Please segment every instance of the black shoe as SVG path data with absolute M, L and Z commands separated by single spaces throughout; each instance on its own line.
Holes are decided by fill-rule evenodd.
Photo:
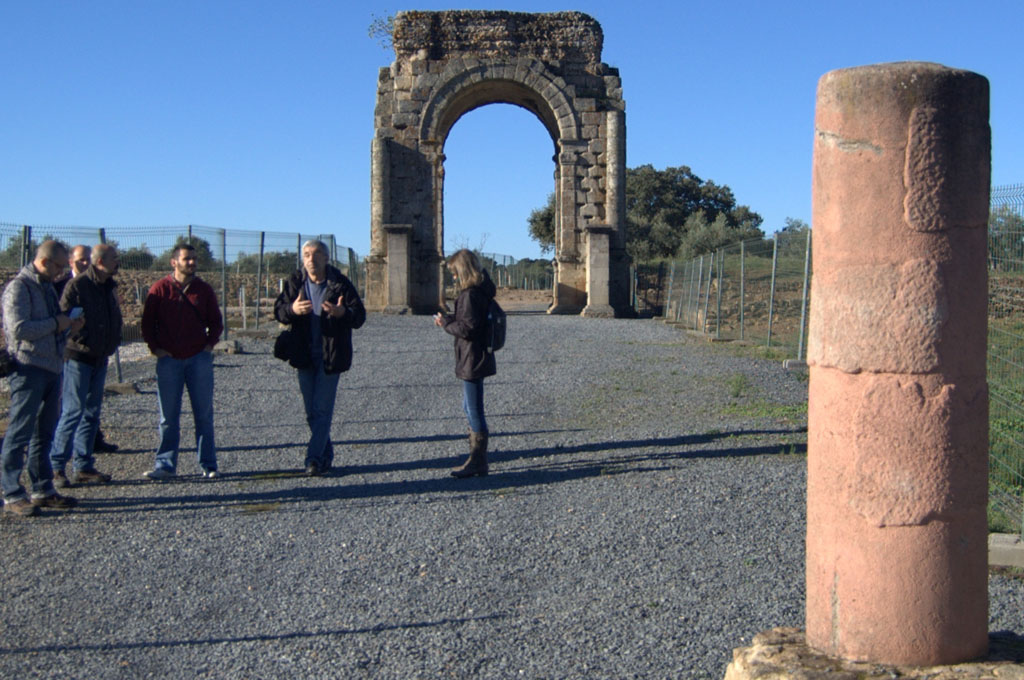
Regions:
M 310 463 L 305 466 L 305 475 L 311 477 L 320 476 L 321 470 L 317 463 Z
M 53 483 L 55 488 L 70 488 L 72 484 L 63 470 L 55 470 L 53 476 Z
M 82 485 L 95 485 L 108 483 L 112 479 L 110 475 L 94 470 L 78 470 L 72 472 L 72 478 L 75 484 Z M 55 475 L 55 487 L 56 485 L 56 473 Z
M 77 499 L 55 493 L 43 496 L 37 496 L 33 495 L 30 502 L 32 506 L 60 509 L 69 509 L 74 507 L 77 503 Z

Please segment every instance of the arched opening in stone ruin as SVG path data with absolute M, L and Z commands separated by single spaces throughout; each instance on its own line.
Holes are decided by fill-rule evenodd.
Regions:
M 443 147 L 444 183 L 442 201 L 442 237 L 445 257 L 463 246 L 484 252 L 511 256 L 517 259 L 551 260 L 553 251 L 542 252 L 540 245 L 530 237 L 528 219 L 531 211 L 543 207 L 549 195 L 555 191 L 555 144 L 535 115 L 517 106 L 499 103 L 479 107 L 463 115 L 450 130 Z
M 374 138 L 371 147 L 371 252 L 367 259 L 367 307 L 393 313 L 432 313 L 443 303 L 445 144 L 455 123 L 467 113 L 490 104 L 513 104 L 534 114 L 548 134 L 555 159 L 554 192 L 556 199 L 553 303 L 548 312 L 608 316 L 628 312 L 628 261 L 624 247 L 625 108 L 618 71 L 600 62 L 601 30 L 594 19 L 579 13 L 530 14 L 499 12 L 399 12 L 394 23 L 395 63 L 379 71 Z M 529 204 L 544 202 L 547 192 L 541 191 Z M 499 129 L 491 133 L 498 141 L 504 138 Z

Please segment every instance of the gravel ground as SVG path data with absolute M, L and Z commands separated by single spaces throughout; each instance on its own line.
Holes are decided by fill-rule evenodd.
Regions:
M 493 454 L 491 476 L 456 482 L 446 474 L 466 451 L 464 418 L 449 339 L 425 317 L 372 317 L 357 334 L 355 367 L 342 377 L 333 431 L 344 475 L 310 479 L 299 474 L 307 432 L 294 372 L 271 357 L 269 340 L 242 339 L 244 353 L 216 357 L 216 421 L 222 479 L 201 479 L 193 450 L 182 453 L 177 481 L 152 484 L 139 476 L 152 465 L 157 415 L 152 359 L 124 363 L 125 375 L 140 387 L 139 395 L 108 397 L 103 427 L 124 453 L 99 456 L 99 468 L 116 476 L 110 486 L 70 490 L 82 503 L 71 513 L 50 511 L 35 519 L 0 518 L 0 676 L 28 678 L 436 678 L 440 677 L 615 678 L 722 678 L 733 649 L 768 627 L 802 624 L 806 383 L 774 362 L 737 357 L 654 321 L 598 320 L 515 313 L 497 375 L 485 384 Z M 991 629 L 1024 633 L 1024 581 L 993 574 L 991 581 Z

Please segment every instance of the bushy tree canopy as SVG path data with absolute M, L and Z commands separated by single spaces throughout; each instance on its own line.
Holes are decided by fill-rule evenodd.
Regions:
M 742 205 L 737 205 L 730 187 L 697 177 L 686 165 L 658 170 L 649 164 L 626 170 L 626 189 L 627 251 L 636 262 L 663 257 L 686 257 L 711 251 L 720 246 L 746 239 L 763 237 L 761 216 Z M 544 207 L 532 211 L 528 219 L 530 235 L 546 253 L 554 247 L 555 229 L 555 198 L 552 193 Z
M 296 252 L 286 250 L 284 251 L 265 251 L 263 258 L 263 273 L 269 272 L 286 274 L 292 272 L 299 267 Z M 231 269 L 243 273 L 256 273 L 259 267 L 259 255 L 240 253 L 233 264 L 229 265 Z
M 989 257 L 990 268 L 997 270 L 1019 270 L 1024 259 L 1024 216 L 1008 206 L 998 206 L 990 212 L 988 229 Z
M 214 269 L 219 266 L 219 261 L 214 258 L 210 244 L 207 240 L 193 236 L 190 242 L 185 236 L 179 236 L 174 245 L 163 253 L 153 261 L 152 268 L 159 270 L 171 270 L 170 259 L 177 249 L 184 245 L 191 245 L 196 251 L 198 271 L 206 271 Z

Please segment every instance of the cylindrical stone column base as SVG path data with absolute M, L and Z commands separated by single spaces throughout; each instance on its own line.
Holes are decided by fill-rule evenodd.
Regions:
M 808 361 L 810 368 L 808 434 L 807 642 L 831 656 L 882 663 L 931 665 L 962 662 L 984 654 L 987 648 L 987 503 L 988 405 L 985 374 L 987 289 L 985 259 L 990 157 L 987 80 L 979 75 L 932 64 L 910 62 L 831 71 L 818 83 L 813 184 L 813 278 Z

